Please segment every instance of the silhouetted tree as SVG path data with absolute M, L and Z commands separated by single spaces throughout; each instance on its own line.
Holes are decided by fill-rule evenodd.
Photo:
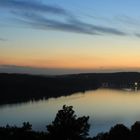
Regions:
M 107 138 L 108 135 L 104 133 L 98 133 L 100 134 L 96 134 L 98 135 L 96 136 L 91 140 L 108 140 L 108 136 Z
M 134 123 L 131 127 L 131 137 L 136 140 L 140 140 L 140 121 L 139 123 L 138 121 Z
M 32 125 L 28 122 L 23 122 L 23 124 L 22 129 L 26 131 L 28 131 L 32 130 Z
M 75 116 L 75 111 L 74 111 L 72 106 L 68 106 L 64 105 L 62 109 L 63 110 L 59 110 L 56 116 L 54 121 L 49 125 L 47 126 L 48 132 L 49 135 L 51 139 L 55 139 L 68 140 L 72 140 L 85 139 L 88 134 L 89 129 L 89 125 L 88 123 L 89 117 L 85 117 L 85 116 L 77 118 L 76 114 Z
M 117 124 L 116 126 L 112 127 L 109 133 L 109 139 L 107 140 L 129 140 L 130 138 L 130 131 L 127 127 L 122 124 Z

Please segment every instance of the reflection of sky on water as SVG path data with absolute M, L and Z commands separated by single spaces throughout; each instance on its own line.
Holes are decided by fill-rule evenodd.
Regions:
M 106 89 L 98 89 L 100 90 L 93 91 L 89 91 L 83 94 L 82 93 L 78 93 L 70 96 L 65 97 L 63 96 L 59 98 L 52 98 L 48 100 L 42 100 L 35 102 L 30 102 L 19 104 L 2 106 L 0 109 L 0 125 L 6 125 L 7 123 L 11 125 L 21 125 L 23 121 L 28 121 L 33 124 L 33 128 L 36 130 L 46 130 L 45 126 L 53 120 L 58 110 L 61 109 L 64 104 L 74 106 L 74 110 L 76 111 L 77 116 L 89 115 L 90 117 L 90 125 L 91 123 L 90 134 L 94 135 L 100 132 L 109 130 L 111 126 L 115 125 L 117 123 L 122 123 L 128 126 L 132 125 L 135 121 L 139 121 L 140 119 L 140 92 L 126 91 Z

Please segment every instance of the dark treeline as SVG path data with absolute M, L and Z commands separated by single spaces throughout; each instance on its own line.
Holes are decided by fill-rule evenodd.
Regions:
M 7 104 L 19 102 L 23 102 L 31 100 L 36 100 L 44 98 L 56 97 L 69 95 L 75 92 L 83 92 L 87 90 L 94 89 L 96 89 L 100 86 L 96 79 L 92 80 L 86 79 L 83 77 L 75 75 L 73 76 L 36 76 L 32 75 L 16 74 L 0 74 L 0 104 Z
M 5 127 L 0 127 L 0 139 L 3 140 L 8 140 L 12 139 L 17 140 L 24 140 L 28 139 L 33 140 L 82 140 L 86 139 L 88 135 L 89 127 L 88 121 L 89 117 L 87 116 L 79 117 L 79 118 L 75 115 L 75 111 L 74 111 L 72 106 L 66 106 L 64 105 L 62 109 L 58 111 L 54 120 L 52 123 L 46 126 L 47 130 L 47 132 L 36 132 L 32 130 L 32 125 L 28 122 L 26 123 L 24 122 L 22 127 L 15 127 L 17 126 L 12 127 L 8 125 Z
M 139 82 L 140 80 L 140 73 L 130 72 L 123 73 L 119 72 L 121 73 L 109 73 L 95 74 L 97 73 L 85 74 L 66 75 L 60 76 L 39 76 L 23 74 L 0 74 L 0 104 L 7 104 L 19 102 L 23 102 L 31 100 L 36 100 L 44 98 L 57 97 L 62 96 L 69 95 L 75 92 L 83 92 L 87 90 L 93 90 L 101 87 L 116 88 L 133 88 L 135 82 Z
M 37 132 L 32 130 L 32 125 L 28 122 L 24 122 L 22 127 L 11 126 L 7 125 L 6 127 L 0 127 L 0 139 L 4 140 L 8 140 L 12 139 L 17 140 L 23 140 L 27 139 L 34 140 L 80 140 L 139 140 L 140 138 L 140 122 L 137 122 L 130 127 L 132 128 L 128 128 L 122 124 L 118 124 L 111 128 L 109 132 L 103 133 L 101 133 L 94 137 L 89 137 L 88 134 L 90 126 L 88 122 L 89 118 L 88 116 L 79 117 L 79 118 L 76 116 L 72 106 L 66 106 L 64 105 L 62 109 L 58 111 L 54 120 L 52 123 L 46 126 L 47 127 L 47 131 L 45 132 Z
M 25 139 L 34 140 L 59 140 L 61 138 L 61 140 L 67 140 L 60 137 L 60 136 L 56 138 L 55 136 L 55 138 L 46 131 L 47 132 L 41 132 L 33 131 L 32 128 L 29 127 L 32 125 L 27 122 L 24 122 L 22 127 L 12 126 L 6 125 L 8 126 L 2 127 L 0 127 L 0 139 L 3 140 L 12 140 L 10 139 L 19 140 L 27 140 Z M 133 124 L 130 129 L 126 127 L 126 126 L 122 124 L 118 124 L 111 128 L 109 132 L 103 133 L 99 133 L 97 136 L 93 137 L 78 138 L 76 139 L 72 138 L 68 140 L 140 140 L 140 122 L 137 122 Z M 65 135 L 65 133 L 62 134 Z
M 103 133 L 98 134 L 97 136 L 93 138 L 89 138 L 89 140 L 140 140 L 140 122 L 136 122 L 130 127 L 132 128 L 127 128 L 126 126 L 122 124 L 118 124 L 111 128 L 109 132 Z

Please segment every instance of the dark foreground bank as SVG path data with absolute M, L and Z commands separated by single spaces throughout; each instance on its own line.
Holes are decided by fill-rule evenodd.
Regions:
M 8 140 L 12 139 L 17 140 L 24 140 L 28 139 L 33 140 L 79 140 L 139 140 L 140 138 L 140 122 L 137 122 L 130 127 L 132 128 L 128 128 L 122 124 L 118 124 L 111 128 L 109 132 L 103 133 L 98 134 L 96 137 L 89 137 L 88 134 L 90 126 L 89 122 L 88 124 L 89 117 L 87 116 L 79 117 L 79 118 L 76 116 L 72 106 L 66 106 L 64 105 L 62 109 L 58 111 L 58 112 L 53 122 L 50 124 L 46 126 L 47 130 L 46 132 L 37 132 L 32 130 L 32 125 L 28 122 L 24 122 L 22 127 L 11 126 L 7 125 L 6 127 L 0 127 L 0 139 L 3 140 Z

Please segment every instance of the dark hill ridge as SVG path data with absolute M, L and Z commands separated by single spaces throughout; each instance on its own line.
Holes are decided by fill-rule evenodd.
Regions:
M 30 100 L 36 100 L 44 98 L 57 97 L 64 95 L 68 95 L 73 93 L 76 92 L 83 92 L 87 90 L 91 90 L 99 88 L 103 86 L 105 87 L 112 88 L 133 88 L 135 82 L 139 82 L 140 80 L 140 73 L 132 72 L 121 72 L 117 73 L 97 73 L 77 74 L 70 75 L 52 76 L 39 76 L 35 75 L 19 74 L 11 74 L 1 73 L 0 76 L 0 104 L 6 104 L 18 102 L 24 102 Z

